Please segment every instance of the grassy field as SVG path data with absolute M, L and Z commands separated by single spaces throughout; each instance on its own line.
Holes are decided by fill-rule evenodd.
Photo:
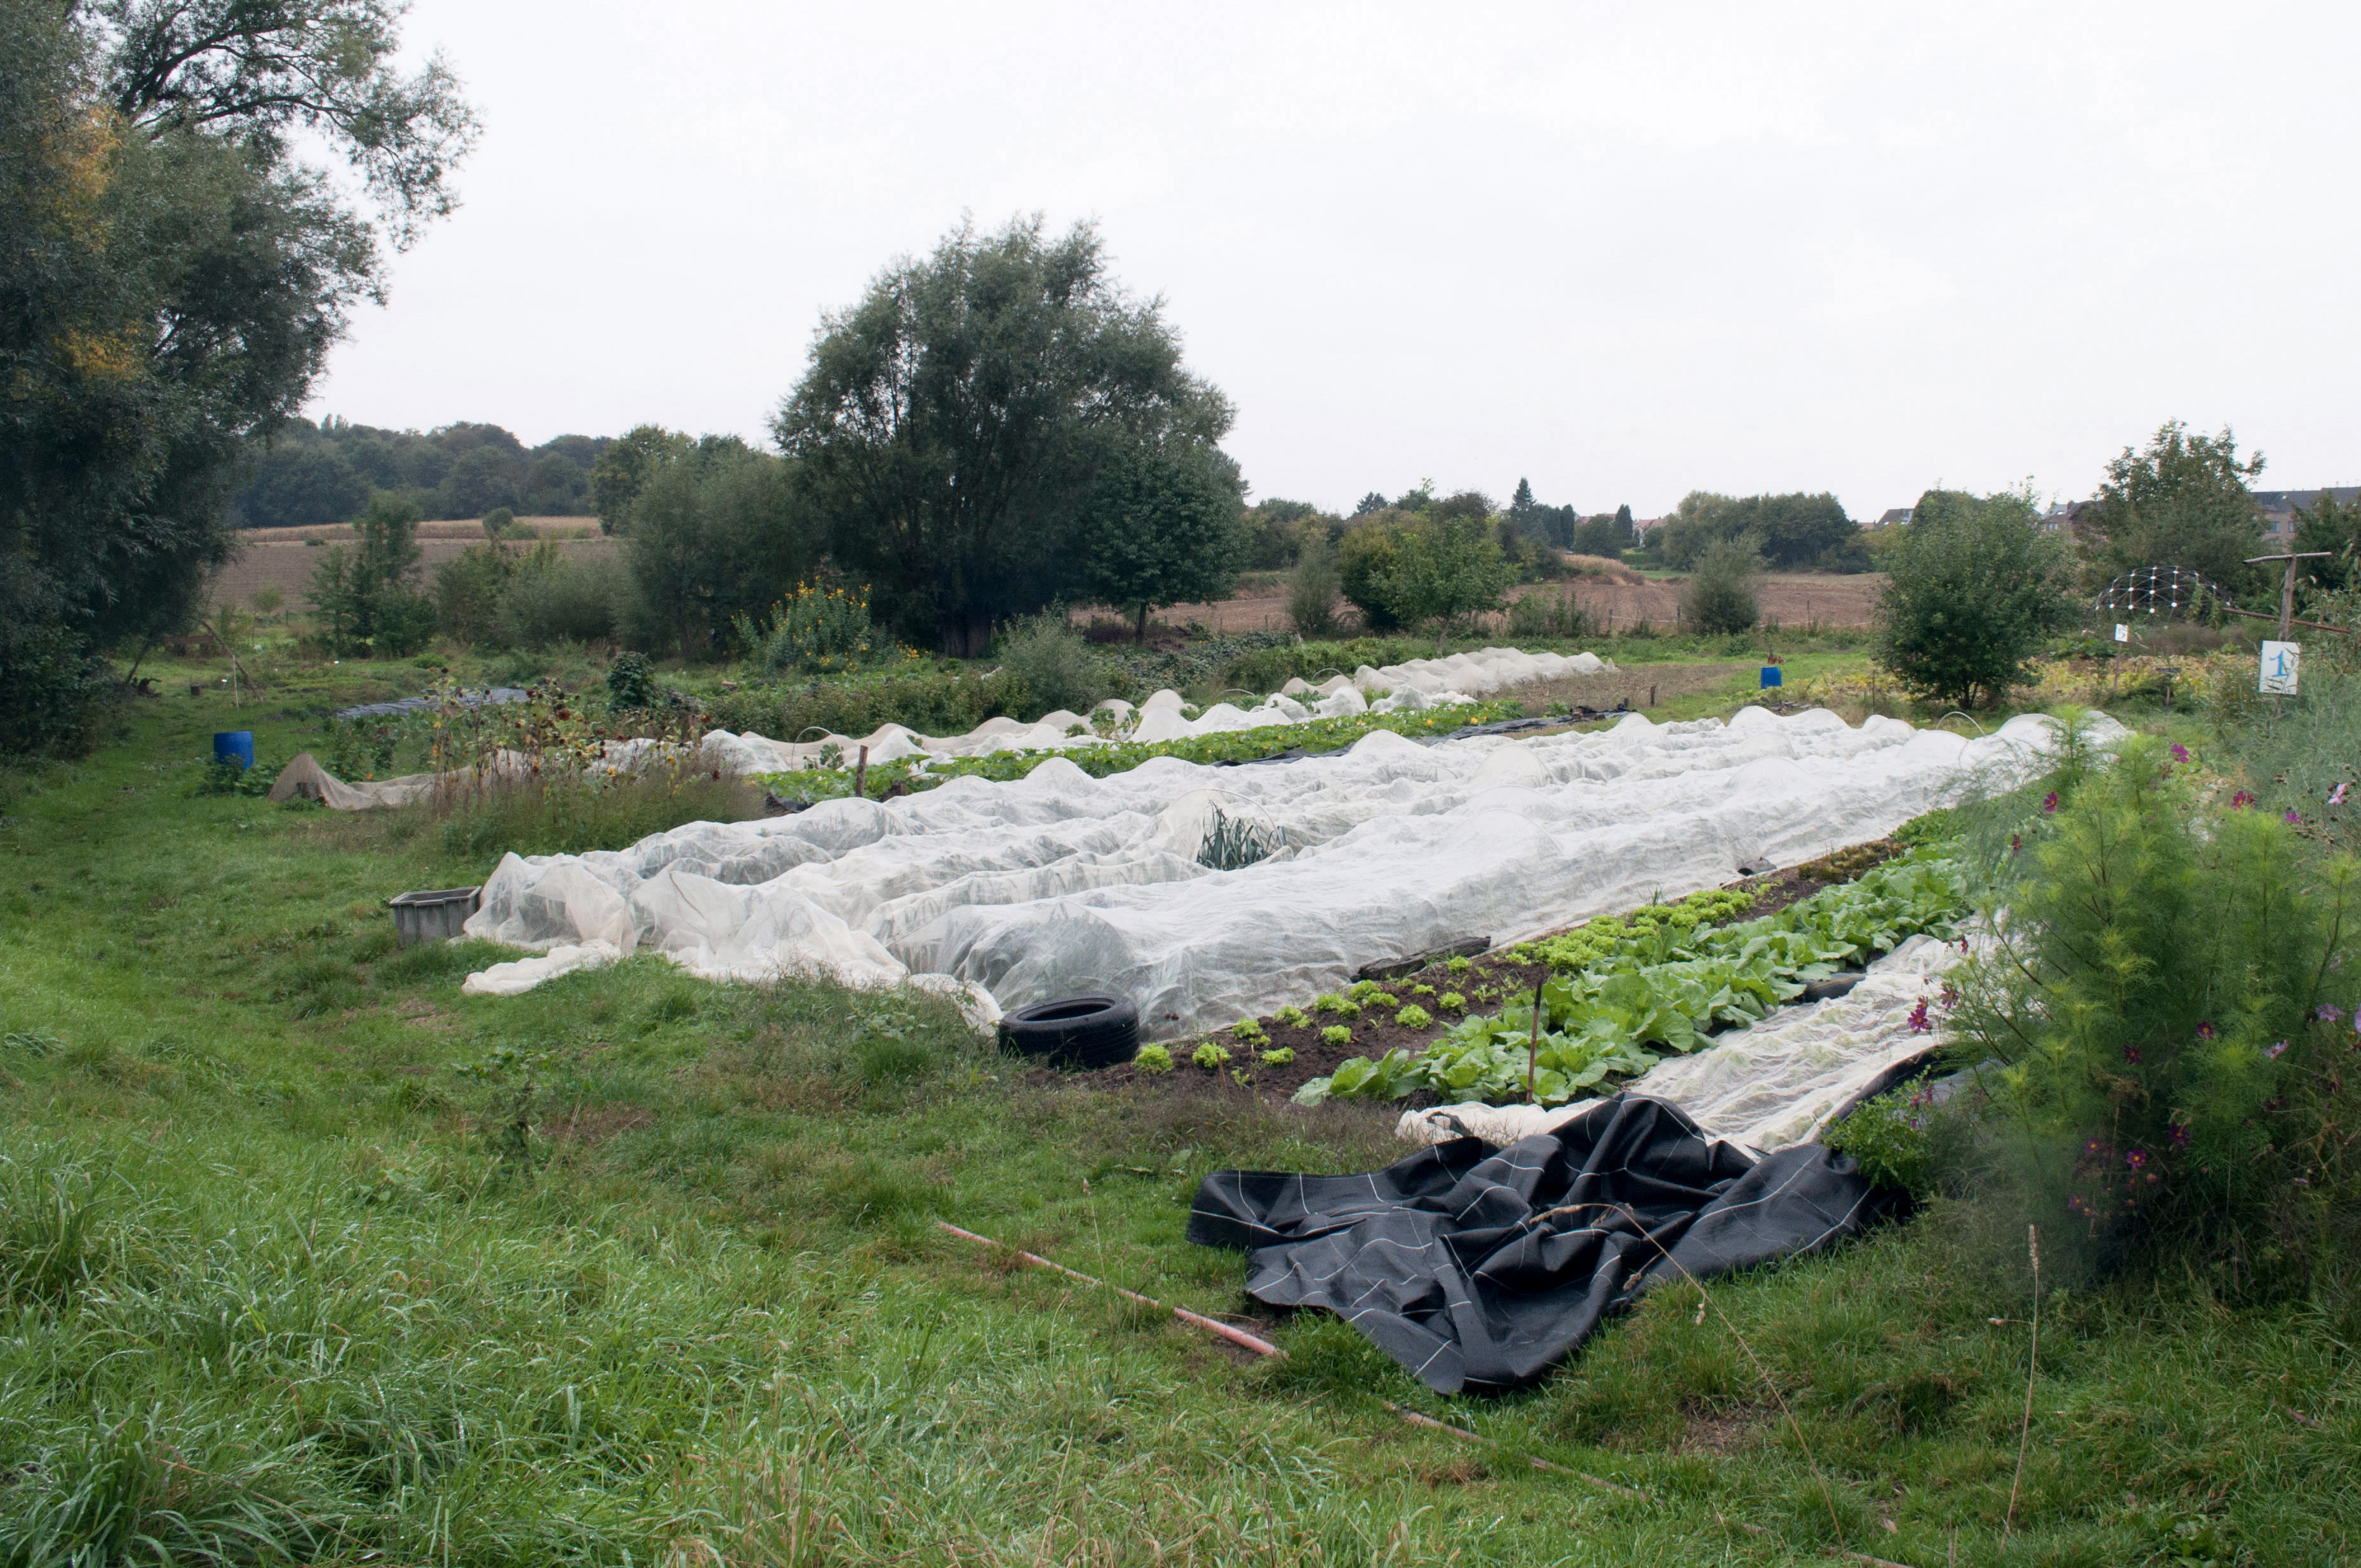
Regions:
M 1282 1327 L 1286 1362 L 1254 1365 L 1154 1313 L 945 1237 L 939 1217 L 1209 1314 L 1236 1310 L 1242 1260 L 1181 1241 L 1195 1181 L 1225 1165 L 1343 1172 L 1391 1160 L 1390 1112 L 1346 1105 L 1308 1111 L 1034 1081 L 927 1002 L 812 986 L 713 987 L 645 956 L 513 999 L 461 998 L 458 981 L 496 953 L 466 946 L 397 949 L 384 898 L 481 878 L 432 821 L 352 818 L 193 792 L 212 729 L 252 727 L 268 760 L 304 747 L 331 697 L 407 687 L 400 673 L 349 666 L 292 677 L 258 710 L 182 695 L 137 701 L 111 741 L 86 762 L 0 780 L 0 1563 L 1786 1563 L 1849 1552 L 1903 1563 L 2330 1563 L 2352 1552 L 2361 1480 L 2352 1348 L 2303 1310 L 2236 1316 L 2181 1294 L 2055 1288 L 2042 1299 L 2038 1366 L 2029 1365 L 2032 1293 L 2012 1216 L 1943 1205 L 1838 1254 L 1651 1299 L 1542 1388 L 1492 1402 L 1437 1399 L 1332 1321 Z M 1485 1445 L 1403 1424 L 1387 1399 L 1472 1426 Z M 1731 704 L 1718 677 L 1683 701 Z M 1627 1490 L 1532 1466 L 1535 1456 Z

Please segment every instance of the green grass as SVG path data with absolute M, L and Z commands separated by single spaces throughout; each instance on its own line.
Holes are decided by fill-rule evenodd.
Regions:
M 1342 1105 L 1312 1112 L 1028 1082 L 932 1005 L 809 986 L 713 987 L 644 956 L 510 1000 L 457 995 L 489 949 L 394 948 L 386 896 L 479 878 L 489 856 L 451 856 L 440 836 L 189 790 L 225 702 L 177 696 L 138 704 L 115 741 L 90 760 L 0 784 L 0 1562 L 865 1563 L 1797 1563 L 1828 1561 L 1830 1497 L 1850 1548 L 1919 1566 L 1958 1563 L 2330 1563 L 2349 1552 L 2361 1502 L 2352 1352 L 2304 1311 L 2234 1315 L 2177 1295 L 2052 1294 L 2014 1542 L 2000 1551 L 2025 1394 L 2027 1289 L 2001 1215 L 1943 1208 L 1839 1253 L 1716 1286 L 1712 1313 L 1683 1288 L 1661 1293 L 1543 1388 L 1490 1403 L 1436 1399 L 1334 1322 L 1301 1319 L 1279 1332 L 1289 1362 L 1248 1366 L 1158 1316 L 1039 1272 L 1014 1272 L 931 1227 L 940 1216 L 1202 1311 L 1234 1310 L 1242 1263 L 1180 1240 L 1193 1183 L 1217 1166 L 1354 1170 L 1394 1157 L 1389 1113 Z M 235 716 L 273 759 L 297 751 L 336 687 L 395 684 L 364 666 Z M 1498 1450 L 1401 1425 L 1385 1398 L 1477 1426 Z M 1645 1490 L 1636 1500 L 1528 1466 L 1530 1454 Z M 1736 1325 L 1796 1417 L 1800 1444 L 1719 1313 Z

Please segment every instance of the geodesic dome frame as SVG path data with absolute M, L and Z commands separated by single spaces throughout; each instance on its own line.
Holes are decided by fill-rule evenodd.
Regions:
M 2151 565 L 2129 570 L 2112 580 L 2095 599 L 2093 609 L 2108 615 L 2125 617 L 2142 614 L 2199 617 L 2213 607 L 2235 608 L 2235 601 L 2216 584 L 2194 571 L 2172 565 Z

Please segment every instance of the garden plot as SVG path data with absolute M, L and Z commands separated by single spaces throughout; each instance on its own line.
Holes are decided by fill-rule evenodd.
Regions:
M 912 980 L 968 993 L 982 1014 L 1071 994 L 1112 992 L 1136 1000 L 1148 1037 L 1175 1038 L 1346 982 L 1356 969 L 1480 938 L 1499 944 L 1875 838 L 1959 795 L 2029 777 L 2055 734 L 2051 720 L 2027 716 L 1977 741 L 1881 718 L 1855 729 L 1820 709 L 1784 718 L 1750 707 L 1731 719 L 1658 725 L 1637 714 L 1603 731 L 1520 740 L 1486 735 L 1424 747 L 1390 732 L 1373 732 L 1345 751 L 1271 767 L 1218 768 L 1164 757 L 1100 781 L 1056 757 L 1013 783 L 962 779 L 894 801 L 830 800 L 796 816 L 740 824 L 693 823 L 611 854 L 503 859 L 467 934 L 536 950 L 603 942 L 620 953 L 649 947 L 707 978 L 750 980 L 821 971 L 872 987 Z
M 1250 707 L 1218 702 L 1191 717 L 1182 696 L 1169 689 L 1155 693 L 1137 707 L 1118 698 L 1100 704 L 1087 716 L 1060 708 L 1029 724 L 1007 718 L 994 718 L 961 737 L 928 737 L 889 722 L 864 738 L 829 734 L 783 741 L 757 735 L 715 730 L 704 742 L 711 761 L 742 773 L 786 773 L 821 765 L 850 765 L 864 748 L 873 765 L 925 756 L 968 757 L 1016 750 L 1064 750 L 1110 742 L 1153 743 L 1373 712 L 1415 711 L 1481 698 L 1510 686 L 1568 675 L 1611 672 L 1615 665 L 1593 653 L 1528 653 L 1513 648 L 1487 648 L 1480 651 L 1383 667 L 1361 666 L 1350 676 L 1336 673 L 1317 685 L 1298 678 Z

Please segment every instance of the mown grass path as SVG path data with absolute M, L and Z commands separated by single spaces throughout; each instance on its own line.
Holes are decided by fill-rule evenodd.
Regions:
M 212 729 L 251 726 L 274 761 L 304 744 L 309 719 L 279 716 L 319 691 L 232 715 L 217 697 L 143 700 L 122 735 L 89 761 L 6 785 L 0 817 L 0 1560 L 518 1563 L 1806 1563 L 1837 1545 L 1901 1563 L 2334 1563 L 2361 1512 L 2352 1354 L 2322 1321 L 2065 1291 L 2047 1299 L 2026 1486 L 2005 1557 L 2001 1539 L 2026 1388 L 2026 1286 L 2004 1217 L 1941 1210 L 1841 1253 L 1716 1286 L 1716 1299 L 1795 1412 L 1808 1457 L 1731 1333 L 1686 1290 L 1664 1291 L 1543 1388 L 1494 1402 L 1437 1400 L 1331 1321 L 1284 1325 L 1285 1364 L 1254 1366 L 1144 1309 L 986 1255 L 933 1228 L 939 1216 L 1201 1312 L 1235 1311 L 1240 1261 L 1180 1241 L 1189 1193 L 1215 1167 L 1358 1169 L 1392 1158 L 1391 1112 L 1032 1087 L 931 1006 L 818 987 L 713 988 L 647 957 L 507 1001 L 456 994 L 484 950 L 394 948 L 386 896 L 480 877 L 429 822 L 360 820 L 190 793 Z M 1472 1426 L 1502 1445 L 1488 1451 L 1394 1420 L 1388 1398 Z M 1524 1464 L 1533 1454 L 1647 1493 L 1637 1500 Z

